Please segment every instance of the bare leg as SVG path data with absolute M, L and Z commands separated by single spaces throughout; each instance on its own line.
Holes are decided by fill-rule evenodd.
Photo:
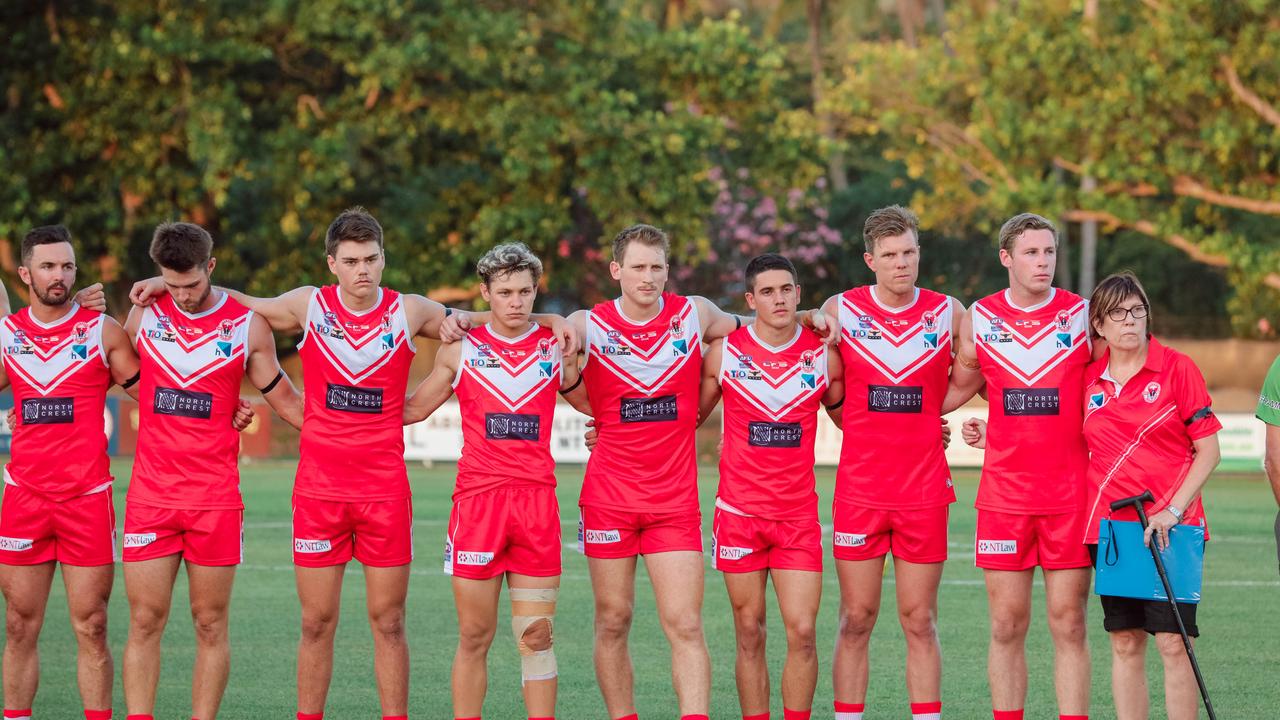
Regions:
M 1117 720 L 1147 720 L 1149 711 L 1148 689 L 1145 666 L 1145 657 L 1147 645 L 1147 633 L 1141 629 L 1128 629 L 1109 632 L 1112 649 L 1112 688 Z
M 3 686 L 5 707 L 11 709 L 31 709 L 38 688 L 39 676 L 38 639 L 43 623 L 56 563 L 50 562 L 31 566 L 0 565 L 0 582 L 6 602 L 6 633 L 3 660 Z
M 228 621 L 229 604 L 235 575 L 235 566 L 203 566 L 187 561 L 191 612 L 196 636 L 196 654 L 192 678 L 192 715 L 201 720 L 213 720 L 216 716 L 227 685 L 230 667 L 230 655 Z
M 653 586 L 660 623 L 672 649 L 672 678 L 681 714 L 708 714 L 709 700 L 711 678 L 710 658 L 703 633 L 701 610 L 704 592 L 704 562 L 701 552 L 685 551 L 673 551 L 646 555 L 645 561 Z
M 722 573 L 733 612 L 736 641 L 735 675 L 741 711 L 745 717 L 769 711 L 769 678 L 765 655 L 766 631 L 766 593 L 767 569 L 745 573 Z
M 817 680 L 818 664 L 816 649 L 816 619 L 821 600 L 822 576 L 820 572 L 775 569 L 771 572 L 787 639 L 787 653 L 782 675 L 782 696 L 784 708 L 794 710 L 811 710 Z
M 834 697 L 837 702 L 859 704 L 865 701 L 869 675 L 869 662 L 868 649 L 870 636 L 876 622 L 880 608 L 885 556 L 868 560 L 854 561 L 835 560 L 841 593 L 838 626 L 832 670 Z
M 1172 633 L 1156 633 L 1155 638 L 1164 668 L 1165 682 L 1165 701 L 1169 720 L 1195 720 L 1198 716 L 1200 701 L 1198 686 L 1180 634 Z
M 124 563 L 124 576 L 130 611 L 130 623 L 123 659 L 123 681 L 127 713 L 148 715 L 154 712 L 155 698 L 160 674 L 161 642 L 170 611 L 172 591 L 182 556 L 175 554 L 146 561 Z
M 633 682 L 633 670 L 628 648 L 628 637 L 634 610 L 634 594 L 636 557 L 613 559 L 587 558 L 595 602 L 594 662 L 598 683 L 610 718 L 619 718 L 635 712 Z
M 988 663 L 988 672 L 993 708 L 997 710 L 1016 710 L 1024 707 L 1028 681 L 1025 651 L 1025 640 L 1030 620 L 1031 591 L 1033 569 L 1021 571 L 983 570 L 988 594 L 991 629 Z
M 344 565 L 316 568 L 294 566 L 297 591 L 301 606 L 301 636 L 298 649 L 297 678 L 298 711 L 307 714 L 317 714 L 323 712 L 332 675 L 334 638 L 339 615 L 343 574 L 346 569 Z
M 380 701 L 383 715 L 400 716 L 408 713 L 409 654 L 405 626 L 405 608 L 411 567 L 406 564 L 394 567 L 377 567 L 365 566 L 368 617 L 373 634 L 375 671 Z
M 108 603 L 114 580 L 114 564 L 94 566 L 73 566 L 62 564 L 62 572 L 68 600 L 71 622 L 77 641 L 77 676 L 82 702 L 86 709 L 101 710 L 110 708 L 112 703 L 113 663 L 107 640 L 107 619 Z
M 917 564 L 894 558 L 899 620 L 904 632 L 907 646 L 906 680 L 909 700 L 915 703 L 940 701 L 942 663 L 941 652 L 937 632 L 937 609 L 938 591 L 944 563 Z
M 451 680 L 454 718 L 480 717 L 487 688 L 487 655 L 495 634 L 502 577 L 498 576 L 484 580 L 465 579 L 454 576 L 452 580 L 459 630 L 459 640 L 452 667 Z
M 1091 674 L 1089 653 L 1086 636 L 1086 607 L 1092 574 L 1089 568 L 1044 570 L 1048 622 L 1055 649 L 1055 683 L 1060 713 L 1068 715 L 1087 715 L 1089 706 Z

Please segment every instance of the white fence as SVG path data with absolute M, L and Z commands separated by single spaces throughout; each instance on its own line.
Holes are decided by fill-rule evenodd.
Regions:
M 450 401 L 425 421 L 405 428 L 406 459 L 422 461 L 455 461 L 461 456 L 462 432 L 458 404 Z M 1263 453 L 1264 432 L 1262 423 L 1250 415 L 1242 413 L 1218 415 L 1225 429 L 1219 434 L 1223 458 L 1222 469 L 1235 471 L 1260 470 Z M 583 441 L 587 417 L 561 402 L 557 406 L 551 441 L 552 453 L 558 463 L 586 463 L 589 454 Z M 960 425 L 968 417 L 986 418 L 986 407 L 963 408 L 947 417 L 953 432 L 953 441 L 947 452 L 948 463 L 953 467 L 981 467 L 982 451 L 968 447 L 959 439 Z M 842 435 L 824 413 L 819 413 L 819 423 L 815 448 L 817 465 L 835 466 L 838 461 Z

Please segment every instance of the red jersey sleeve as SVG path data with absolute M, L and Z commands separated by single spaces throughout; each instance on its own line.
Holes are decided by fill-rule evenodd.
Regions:
M 1212 400 L 1202 373 L 1193 361 L 1185 355 L 1170 353 L 1176 365 L 1173 375 L 1175 387 L 1175 401 L 1180 418 L 1187 428 L 1188 435 L 1193 441 L 1213 435 L 1222 429 L 1222 424 L 1211 408 Z

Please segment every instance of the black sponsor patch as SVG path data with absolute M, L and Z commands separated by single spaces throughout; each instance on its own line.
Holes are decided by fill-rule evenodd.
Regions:
M 486 439 L 495 440 L 515 440 L 538 441 L 540 434 L 540 416 L 533 414 L 499 413 L 486 413 L 485 420 Z
M 624 423 L 674 421 L 678 418 L 677 401 L 675 394 L 649 398 L 622 398 L 620 406 L 620 421 Z
M 22 423 L 27 425 L 72 423 L 74 419 L 74 398 L 44 397 L 24 399 L 22 403 Z
M 213 405 L 213 395 L 209 393 L 198 392 L 162 387 L 157 387 L 154 396 L 153 410 L 156 414 L 186 417 L 200 419 L 210 419 Z
M 748 437 L 749 445 L 759 447 L 790 448 L 799 448 L 802 440 L 802 428 L 800 423 L 750 422 L 748 429 Z
M 922 413 L 923 393 L 922 386 L 868 385 L 868 411 L 873 412 L 904 413 Z
M 1057 388 L 1005 388 L 1003 392 L 1003 404 L 1005 416 L 1047 416 L 1059 414 L 1059 392 Z
M 326 407 L 331 410 L 354 413 L 369 414 L 381 414 L 383 405 L 383 390 L 379 388 L 365 388 L 329 383 L 326 392 Z

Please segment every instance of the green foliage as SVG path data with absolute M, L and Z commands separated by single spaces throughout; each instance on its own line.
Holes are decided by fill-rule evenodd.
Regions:
M 755 39 L 737 16 L 665 30 L 624 3 L 369 0 L 158 2 L 114 1 L 0 8 L 9 36 L 0 77 L 9 99 L 0 121 L 0 158 L 13 181 L 0 188 L 0 237 L 14 240 L 35 223 L 64 222 L 79 237 L 86 279 L 122 280 L 152 273 L 145 246 L 155 222 L 182 217 L 208 227 L 218 240 L 219 280 L 265 294 L 326 279 L 321 241 L 329 219 L 348 205 L 363 204 L 378 216 L 388 236 L 388 284 L 420 290 L 469 280 L 475 256 L 494 242 L 519 238 L 550 259 L 558 287 L 578 288 L 587 251 L 598 251 L 619 228 L 639 220 L 669 229 L 679 258 L 698 258 L 708 251 L 704 217 L 717 191 L 709 169 L 748 167 L 764 192 L 811 184 L 820 172 L 817 137 L 809 111 L 785 100 L 781 89 L 794 85 L 780 49 Z
M 1162 2 L 1103 4 L 1096 18 L 1085 19 L 1080 2 L 1047 0 L 977 7 L 959 4 L 949 15 L 946 39 L 928 38 L 915 50 L 896 43 L 859 45 L 830 103 L 848 133 L 884 138 L 887 157 L 903 162 L 909 175 L 924 182 L 913 203 L 928 226 L 958 233 L 969 227 L 990 233 L 1005 217 L 1026 209 L 1075 220 L 1099 219 L 1105 230 L 1131 229 L 1168 242 L 1209 263 L 1226 265 L 1241 300 L 1232 302 L 1236 332 L 1250 332 L 1259 313 L 1276 304 L 1255 302 L 1280 290 L 1280 241 L 1260 228 L 1280 214 L 1280 123 L 1266 113 L 1280 101 L 1280 29 L 1277 2 L 1237 4 Z M 1083 175 L 1095 178 L 1097 190 L 1080 191 Z

